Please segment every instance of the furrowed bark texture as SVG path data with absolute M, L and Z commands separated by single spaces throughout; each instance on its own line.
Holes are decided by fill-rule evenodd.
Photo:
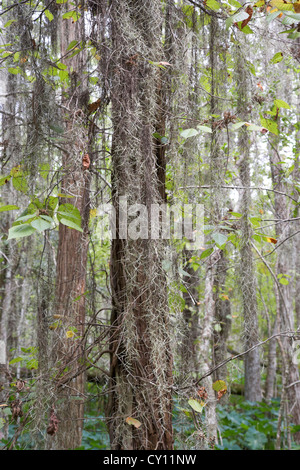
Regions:
M 65 113 L 63 117 L 65 126 L 66 150 L 63 155 L 63 177 L 61 187 L 61 194 L 72 196 L 72 199 L 62 198 L 61 203 L 71 203 L 80 211 L 83 233 L 60 224 L 57 260 L 56 301 L 56 321 L 60 327 L 54 330 L 56 344 L 55 349 L 55 356 L 56 362 L 53 366 L 58 370 L 56 378 L 58 388 L 56 409 L 59 422 L 57 432 L 53 438 L 53 448 L 58 449 L 72 449 L 80 446 L 83 426 L 85 375 L 83 371 L 84 347 L 80 339 L 68 338 L 66 333 L 75 328 L 76 336 L 82 338 L 84 333 L 85 311 L 86 271 L 87 262 L 88 242 L 89 199 L 90 171 L 82 166 L 83 156 L 87 153 L 91 156 L 86 116 L 84 115 L 88 102 L 88 91 L 85 84 L 83 72 L 85 58 L 84 54 L 79 54 L 68 60 L 71 85 L 67 95 L 63 100 L 63 105 L 71 111 Z M 61 38 L 61 51 L 63 55 L 71 41 L 77 40 L 84 36 L 84 26 L 82 18 L 76 22 L 62 21 Z
M 166 280 L 161 265 L 164 254 L 164 247 L 161 240 L 141 239 L 122 239 L 117 229 L 117 238 L 112 241 L 111 264 L 111 281 L 113 308 L 111 320 L 112 330 L 110 341 L 111 363 L 110 396 L 107 411 L 108 423 L 112 449 L 172 449 L 173 444 L 172 429 L 172 355 L 170 348 Z M 153 135 L 154 131 L 162 132 L 161 111 L 161 70 L 149 63 L 162 60 L 160 41 L 161 33 L 161 19 L 160 2 L 156 0 L 140 2 L 120 0 L 112 0 L 111 5 L 112 60 L 111 65 L 111 95 L 113 127 L 112 156 L 112 167 L 113 203 L 117 213 L 117 228 L 120 220 L 119 196 L 126 196 L 128 204 L 144 204 L 150 213 L 150 204 L 163 202 L 165 198 L 164 191 L 165 169 L 164 155 Z M 128 416 L 139 420 L 142 425 L 137 429 L 125 422 Z

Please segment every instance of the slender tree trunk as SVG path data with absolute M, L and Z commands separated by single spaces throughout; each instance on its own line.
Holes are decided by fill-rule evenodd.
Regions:
M 250 212 L 251 195 L 249 190 L 245 189 L 243 192 L 241 204 L 241 211 L 243 216 L 241 220 L 240 276 L 242 296 L 244 320 L 244 327 L 245 349 L 249 349 L 259 342 L 257 296 L 257 290 L 251 242 L 251 225 L 249 220 Z M 260 358 L 259 351 L 257 348 L 247 354 L 244 361 L 245 369 L 245 398 L 253 402 L 262 400 L 261 380 L 260 371 Z M 239 147 L 241 156 L 239 162 L 239 173 L 242 186 L 246 188 L 250 187 L 250 154 L 249 135 L 245 129 L 239 130 Z M 248 99 L 247 85 L 248 79 L 246 70 L 243 65 L 244 61 L 239 48 L 238 49 L 238 72 L 237 76 L 238 84 L 238 112 L 242 119 L 246 120 Z
M 277 300 L 277 310 L 280 321 L 281 331 L 293 331 L 295 327 L 294 311 L 292 299 L 292 283 L 290 282 L 286 285 L 280 285 Z M 284 193 L 288 192 L 283 178 L 284 174 L 279 163 L 281 159 L 278 149 L 278 142 L 276 138 L 271 139 L 270 159 L 273 188 Z M 287 242 L 281 245 L 277 251 L 277 259 L 276 272 L 277 278 L 283 275 L 292 275 L 290 268 L 292 265 L 292 260 L 291 245 Z M 287 379 L 287 386 L 295 382 L 299 382 L 299 374 L 298 365 L 292 362 L 292 357 L 293 351 L 290 339 L 286 338 L 282 338 L 282 345 L 285 351 L 286 357 Z M 300 388 L 299 383 L 288 388 L 287 393 L 289 405 L 289 412 L 291 415 L 291 419 L 294 424 L 300 425 Z M 275 218 L 283 221 L 290 218 L 290 205 L 286 197 L 282 194 L 274 193 L 275 209 Z M 276 236 L 279 242 L 288 237 L 290 232 L 290 226 L 288 222 L 281 222 L 276 224 Z M 300 442 L 300 431 L 294 435 L 295 442 Z

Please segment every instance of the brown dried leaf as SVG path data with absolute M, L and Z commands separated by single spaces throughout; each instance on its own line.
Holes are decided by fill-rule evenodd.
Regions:
M 84 169 L 89 169 L 90 165 L 90 158 L 88 154 L 86 154 L 83 156 L 82 163 Z
M 126 419 L 126 423 L 130 425 L 132 425 L 136 428 L 138 429 L 141 425 L 142 423 L 139 421 L 131 417 L 127 417 Z

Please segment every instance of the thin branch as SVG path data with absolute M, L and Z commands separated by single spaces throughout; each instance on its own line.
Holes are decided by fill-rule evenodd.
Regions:
M 265 340 L 258 343 L 247 350 L 241 353 L 227 359 L 223 361 L 219 364 L 213 368 L 211 369 L 204 375 L 197 380 L 196 385 L 197 385 L 205 378 L 213 374 L 213 372 L 222 367 L 229 362 L 230 362 L 246 354 L 247 354 L 256 348 L 266 343 L 276 337 L 285 336 L 295 335 L 299 334 L 295 331 L 285 331 L 287 332 L 283 332 L 275 334 Z

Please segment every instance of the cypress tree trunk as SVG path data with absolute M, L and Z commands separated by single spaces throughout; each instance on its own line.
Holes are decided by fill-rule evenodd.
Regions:
M 90 145 L 86 118 L 84 113 L 87 109 L 89 95 L 87 88 L 86 79 L 83 73 L 85 65 L 85 54 L 81 53 L 68 60 L 69 71 L 71 83 L 68 93 L 64 94 L 63 106 L 70 110 L 64 114 L 66 149 L 63 155 L 63 176 L 61 186 L 61 194 L 73 197 L 69 199 L 62 197 L 60 202 L 72 204 L 80 211 L 83 233 L 60 224 L 57 258 L 56 299 L 55 319 L 61 326 L 54 331 L 56 344 L 54 344 L 55 362 L 54 367 L 58 369 L 56 379 L 58 388 L 56 410 L 59 421 L 57 433 L 54 437 L 53 448 L 58 449 L 72 449 L 80 446 L 81 442 L 83 424 L 85 375 L 83 371 L 84 347 L 81 341 L 66 337 L 66 333 L 75 329 L 76 335 L 82 338 L 84 332 L 85 314 L 85 301 L 87 257 L 89 239 L 88 234 L 90 171 L 83 166 L 84 155 L 88 154 L 91 161 Z M 84 39 L 84 21 L 83 16 L 76 22 L 61 20 L 61 52 L 63 56 L 72 40 Z M 68 3 L 65 7 L 67 12 L 71 7 Z
M 113 127 L 112 154 L 112 168 L 113 202 L 117 215 L 117 238 L 112 241 L 111 262 L 111 281 L 113 308 L 111 320 L 112 330 L 110 341 L 111 356 L 109 398 L 107 416 L 112 449 L 172 449 L 173 444 L 172 429 L 172 355 L 170 349 L 166 279 L 161 265 L 164 255 L 164 247 L 161 240 L 141 239 L 122 239 L 118 230 L 120 218 L 120 196 L 127 196 L 128 205 L 135 203 L 144 204 L 150 213 L 150 204 L 164 202 L 165 161 L 163 153 L 159 150 L 158 141 L 153 138 L 153 133 L 162 126 L 156 122 L 160 115 L 160 104 L 161 71 L 148 61 L 158 62 L 163 60 L 161 45 L 161 4 L 159 0 L 146 0 L 142 2 L 111 0 L 111 27 L 113 56 L 111 66 L 111 94 Z M 137 429 L 125 421 L 130 417 L 136 419 L 142 424 Z

